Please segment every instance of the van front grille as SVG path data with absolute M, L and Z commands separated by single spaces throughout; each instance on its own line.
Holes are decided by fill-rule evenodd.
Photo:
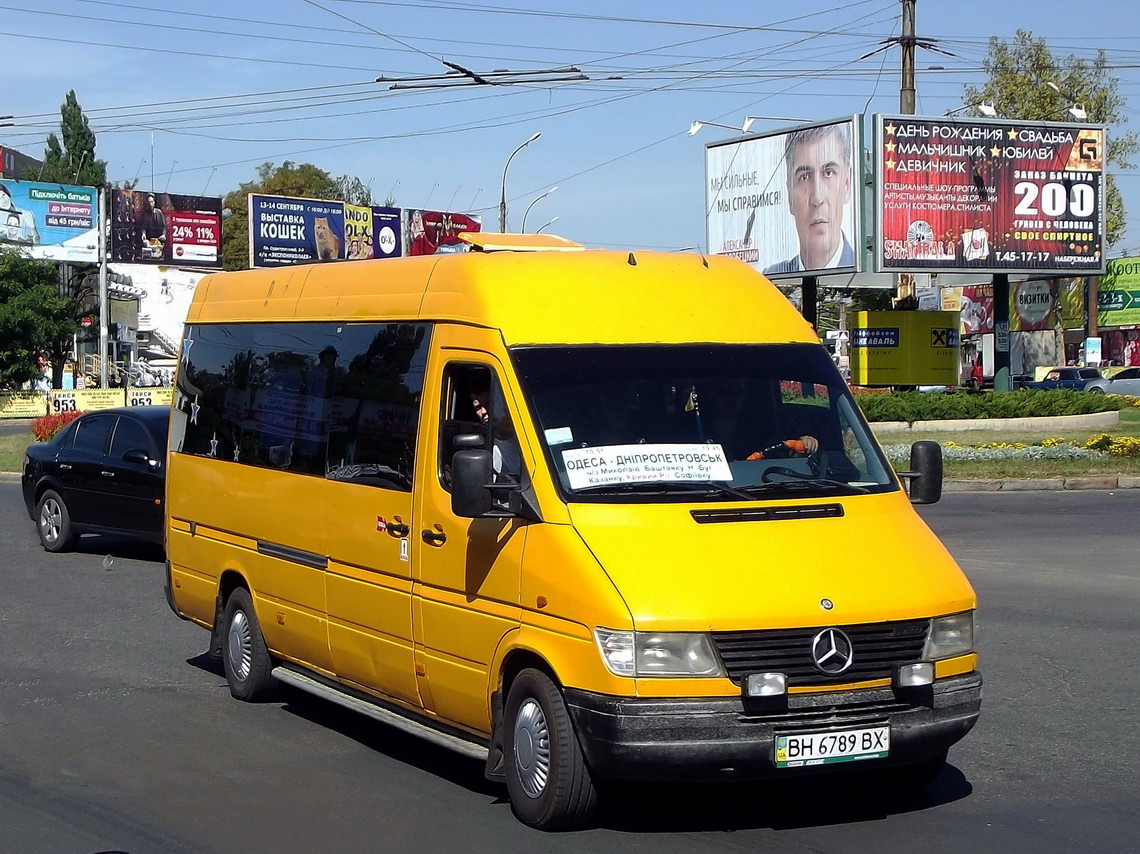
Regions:
M 730 632 L 714 632 L 712 638 L 731 680 L 739 685 L 749 673 L 772 672 L 785 673 L 788 686 L 821 685 L 866 681 L 892 677 L 895 666 L 920 660 L 929 625 L 929 619 L 897 622 L 834 627 L 847 634 L 852 644 L 852 662 L 849 668 L 837 676 L 828 676 L 818 670 L 812 657 L 812 643 L 817 634 L 829 626 L 797 629 Z

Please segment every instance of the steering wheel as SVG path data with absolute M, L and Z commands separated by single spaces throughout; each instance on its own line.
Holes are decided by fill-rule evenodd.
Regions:
M 761 476 L 761 483 L 770 483 L 775 482 L 771 476 L 779 475 L 795 479 L 808 480 L 827 477 L 828 464 L 821 448 L 805 457 L 810 472 L 806 473 L 784 466 L 776 466 L 766 469 Z

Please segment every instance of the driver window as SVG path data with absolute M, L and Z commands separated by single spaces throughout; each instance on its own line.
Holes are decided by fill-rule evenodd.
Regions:
M 440 425 L 439 460 L 440 481 L 445 489 L 450 490 L 451 476 L 451 458 L 455 451 L 454 442 L 456 436 L 476 434 L 483 436 L 483 447 L 492 449 L 492 464 L 495 480 L 505 482 L 518 481 L 522 472 L 521 454 L 512 420 L 505 404 L 498 379 L 494 371 L 486 366 L 469 363 L 451 363 L 444 372 L 442 396 L 443 408 Z

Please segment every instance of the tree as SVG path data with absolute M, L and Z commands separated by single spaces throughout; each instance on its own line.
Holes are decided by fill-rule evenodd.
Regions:
M 16 251 L 0 251 L 0 387 L 20 384 L 38 378 L 37 356 L 52 354 L 53 370 L 53 387 L 61 387 L 63 358 L 56 359 L 58 342 L 67 341 L 69 350 L 71 337 L 78 331 L 77 306 L 73 298 L 59 293 L 57 266 L 53 263 L 29 259 Z
M 1130 159 L 1140 148 L 1136 133 L 1117 130 L 1128 119 L 1124 114 L 1126 100 L 1118 91 L 1119 79 L 1111 75 L 1106 56 L 1102 49 L 1092 61 L 1071 55 L 1059 61 L 1053 57 L 1043 38 L 1034 38 L 1031 32 L 1019 29 L 1011 43 L 992 36 L 983 67 L 990 78 L 981 87 L 965 86 L 964 98 L 965 105 L 974 105 L 990 99 L 998 114 L 1005 117 L 1035 121 L 1057 121 L 1067 118 L 1067 108 L 1078 103 L 1086 110 L 1089 122 L 1108 125 L 1107 166 L 1130 170 L 1133 165 Z M 1123 237 L 1126 225 L 1125 206 L 1112 174 L 1106 172 L 1106 198 L 1107 242 L 1111 246 Z
M 279 167 L 268 161 L 257 167 L 257 180 L 241 183 L 238 189 L 226 194 L 223 203 L 223 266 L 225 270 L 241 270 L 249 267 L 248 226 L 248 197 L 250 193 L 319 199 L 340 199 L 341 186 L 328 172 L 308 163 L 297 165 L 290 161 L 284 161 Z
M 78 102 L 75 90 L 70 90 L 61 107 L 61 131 L 62 141 L 53 133 L 49 134 L 46 143 L 43 169 L 39 180 L 47 182 L 99 187 L 106 186 L 106 162 L 95 158 L 96 138 Z
M 357 177 L 345 174 L 338 177 L 336 183 L 338 188 L 336 197 L 348 204 L 365 206 L 372 205 L 372 195 L 370 186 L 366 185 Z

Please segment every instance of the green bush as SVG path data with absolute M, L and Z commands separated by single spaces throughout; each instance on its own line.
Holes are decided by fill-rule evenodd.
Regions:
M 1107 396 L 1069 390 L 1023 390 L 1018 392 L 981 394 L 961 392 L 934 393 L 898 392 L 860 396 L 856 398 L 869 422 L 902 421 L 910 422 L 930 420 L 1008 418 L 1060 416 L 1119 410 L 1127 404 L 1120 400 L 1114 400 Z

